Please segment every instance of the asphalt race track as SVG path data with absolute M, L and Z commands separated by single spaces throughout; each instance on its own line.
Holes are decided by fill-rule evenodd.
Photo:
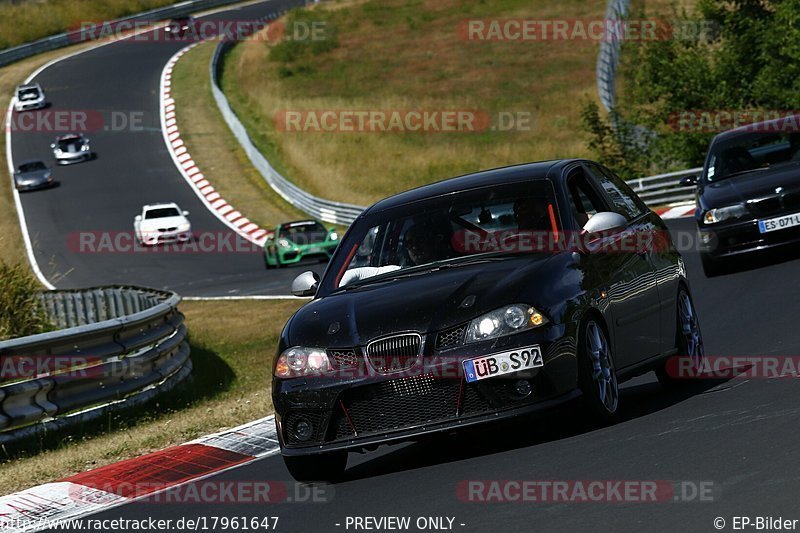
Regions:
M 101 513 L 92 518 L 115 519 L 279 516 L 278 532 L 344 531 L 347 516 L 410 516 L 413 524 L 418 516 L 454 516 L 454 531 L 715 531 L 714 518 L 724 518 L 730 531 L 732 516 L 797 518 L 797 496 L 800 492 L 800 470 L 797 466 L 796 444 L 800 435 L 800 383 L 791 378 L 719 381 L 680 392 L 665 392 L 650 373 L 626 384 L 622 396 L 622 422 L 609 428 L 592 429 L 569 407 L 541 416 L 416 443 L 383 448 L 365 455 L 351 454 L 345 480 L 333 486 L 333 499 L 327 503 L 286 503 L 271 505 L 137 502 Z M 800 313 L 800 284 L 796 283 L 800 253 L 786 251 L 741 263 L 736 272 L 709 280 L 703 276 L 697 254 L 685 253 L 694 296 L 706 343 L 707 355 L 797 355 L 800 351 L 800 330 L 795 319 Z M 713 486 L 713 501 L 638 503 L 469 503 L 457 498 L 457 486 L 464 480 L 657 480 L 705 482 Z M 214 481 L 282 481 L 295 491 L 280 456 L 272 456 L 217 475 Z M 693 231 L 691 219 L 670 222 L 673 231 Z
M 54 168 L 54 176 L 61 185 L 51 189 L 20 194 L 37 263 L 47 279 L 58 288 L 74 288 L 110 284 L 130 284 L 172 289 L 185 296 L 288 295 L 290 281 L 301 271 L 296 268 L 266 272 L 259 247 L 240 247 L 231 253 L 236 234 L 209 212 L 174 166 L 161 133 L 159 113 L 159 83 L 161 72 L 170 57 L 189 43 L 167 41 L 162 28 L 155 39 L 123 40 L 70 57 L 47 68 L 33 79 L 41 84 L 51 105 L 47 112 L 88 112 L 87 134 L 98 157 L 95 161 Z M 194 233 L 209 233 L 219 245 L 211 253 L 128 253 L 134 218 L 143 204 L 172 200 L 189 211 Z M 54 164 L 50 143 L 63 132 L 42 131 L 47 125 L 30 130 L 21 127 L 11 135 L 14 164 L 31 159 L 42 159 L 48 164 Z M 210 15 L 213 20 L 253 20 L 303 2 L 274 0 Z M 111 253 L 99 245 L 105 232 L 115 238 L 121 231 L 127 239 Z M 81 235 L 95 235 L 97 246 L 81 246 Z

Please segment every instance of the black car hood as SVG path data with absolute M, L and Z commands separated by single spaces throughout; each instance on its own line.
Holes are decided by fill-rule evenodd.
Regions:
M 297 312 L 288 325 L 288 342 L 292 345 L 343 347 L 365 344 L 373 338 L 400 331 L 417 331 L 424 334 L 460 324 L 504 305 L 515 303 L 533 303 L 541 306 L 549 287 L 560 285 L 552 280 L 562 268 L 557 266 L 570 258 L 567 254 L 510 258 L 468 265 L 371 284 L 315 300 Z M 543 266 L 549 262 L 552 266 L 540 281 L 536 281 Z M 467 297 L 474 297 L 474 301 L 470 306 L 463 305 Z
M 780 186 L 787 192 L 800 191 L 800 163 L 780 165 L 776 168 L 759 171 L 729 178 L 707 184 L 702 191 L 703 202 L 707 208 L 721 207 L 744 202 L 750 199 L 776 195 L 775 189 Z

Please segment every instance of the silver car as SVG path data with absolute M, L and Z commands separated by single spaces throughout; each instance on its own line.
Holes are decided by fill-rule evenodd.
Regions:
M 15 93 L 14 104 L 14 110 L 18 112 L 44 108 L 47 104 L 44 92 L 38 83 L 32 83 L 18 86 Z
M 18 165 L 14 174 L 14 181 L 16 189 L 20 191 L 26 191 L 45 188 L 52 186 L 55 184 L 51 169 L 46 166 L 42 161 L 35 160 L 24 162 Z
M 80 134 L 69 134 L 57 138 L 55 142 L 50 145 L 57 163 L 61 165 L 90 160 L 95 156 L 90 148 L 89 139 Z

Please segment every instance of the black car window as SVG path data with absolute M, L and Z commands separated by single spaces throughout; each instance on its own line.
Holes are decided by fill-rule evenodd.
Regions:
M 606 207 L 594 188 L 588 181 L 583 169 L 579 168 L 572 171 L 571 175 L 567 178 L 567 184 L 570 194 L 570 202 L 573 213 L 572 213 L 578 227 L 582 228 L 594 214 L 601 211 L 605 211 Z
M 592 178 L 602 187 L 612 204 L 613 210 L 623 216 L 630 221 L 642 215 L 647 209 L 628 185 L 621 179 L 607 169 L 598 165 L 590 164 L 587 167 Z

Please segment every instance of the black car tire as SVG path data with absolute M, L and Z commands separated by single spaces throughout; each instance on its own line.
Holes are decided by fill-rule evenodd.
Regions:
M 610 344 L 604 327 L 595 317 L 590 317 L 582 323 L 578 339 L 578 379 L 584 402 L 588 412 L 592 415 L 592 421 L 607 424 L 614 423 L 617 419 L 619 408 L 619 385 Z
M 700 254 L 702 266 L 705 275 L 709 278 L 717 276 L 723 273 L 723 266 L 720 261 L 713 258 L 706 254 Z
M 343 474 L 345 470 L 347 461 L 347 451 L 337 451 L 317 455 L 299 456 L 283 456 L 284 462 L 290 474 L 296 481 L 303 482 L 333 482 L 338 480 Z
M 703 341 L 698 319 L 690 293 L 682 286 L 678 292 L 677 302 L 676 333 L 676 339 L 677 357 L 682 358 L 686 357 L 690 358 L 690 367 L 687 371 L 689 375 L 682 377 L 676 374 L 677 364 L 670 364 L 669 359 L 665 360 L 663 364 L 656 369 L 656 375 L 660 384 L 666 388 L 673 388 L 685 386 L 696 382 L 696 378 L 691 377 L 699 375 L 702 371 L 705 357 Z

